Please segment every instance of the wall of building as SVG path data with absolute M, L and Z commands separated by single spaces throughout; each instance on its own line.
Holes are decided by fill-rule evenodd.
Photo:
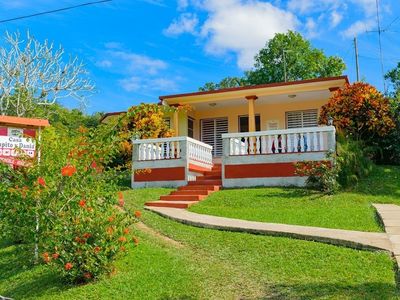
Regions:
M 267 130 L 267 123 L 271 121 L 278 121 L 278 129 L 286 129 L 286 112 L 291 111 L 315 109 L 320 109 L 320 107 L 327 103 L 328 99 L 322 99 L 324 100 L 308 101 L 304 102 L 264 104 L 262 104 L 255 102 L 255 114 L 260 114 L 261 130 Z M 228 127 L 229 133 L 234 133 L 239 131 L 238 124 L 238 116 L 248 114 L 248 108 L 246 100 L 243 100 L 243 104 L 235 106 L 217 108 L 219 107 L 210 107 L 210 109 L 202 111 L 196 111 L 195 109 L 188 114 L 195 119 L 195 138 L 200 140 L 200 120 L 210 118 L 228 117 Z M 182 131 L 182 136 L 186 132 L 187 134 L 187 121 L 180 119 L 180 121 L 186 125 L 186 131 Z

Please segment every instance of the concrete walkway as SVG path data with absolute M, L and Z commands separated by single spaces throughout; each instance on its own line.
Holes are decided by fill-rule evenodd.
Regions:
M 400 271 L 400 206 L 391 204 L 374 204 L 374 205 L 385 227 L 385 230 L 390 241 L 392 245 L 392 252 L 397 261 L 398 266 Z
M 355 231 L 315 227 L 292 225 L 273 223 L 258 222 L 214 216 L 194 213 L 183 209 L 159 207 L 144 207 L 147 209 L 163 216 L 182 223 L 199 227 L 231 231 L 269 235 L 284 236 L 327 243 L 360 249 L 384 250 L 392 252 L 392 243 L 386 233 L 379 233 Z

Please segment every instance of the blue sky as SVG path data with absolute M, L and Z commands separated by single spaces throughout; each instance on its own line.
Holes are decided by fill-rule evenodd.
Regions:
M 115 0 L 109 3 L 84 7 L 73 10 L 6 23 L 0 24 L 0 32 L 19 30 L 23 34 L 27 29 L 39 40 L 47 39 L 63 46 L 68 54 L 79 56 L 85 62 L 97 89 L 96 93 L 88 99 L 88 111 L 119 111 L 141 102 L 156 102 L 161 95 L 195 91 L 207 81 L 217 81 L 227 76 L 239 76 L 252 66 L 254 54 L 277 32 L 285 32 L 289 29 L 301 32 L 316 47 L 321 48 L 329 55 L 338 55 L 344 59 L 348 68 L 345 72 L 351 81 L 355 80 L 355 60 L 352 40 L 354 35 L 358 35 L 361 77 L 383 90 L 378 48 L 378 37 L 376 33 L 367 33 L 377 29 L 375 0 L 291 0 L 287 1 L 237 0 Z M 380 0 L 382 29 L 392 24 L 382 35 L 382 43 L 385 71 L 393 68 L 400 60 L 400 17 L 400 0 Z M 61 7 L 84 3 L 90 0 L 0 0 L 0 20 Z M 69 107 L 77 104 L 71 101 Z

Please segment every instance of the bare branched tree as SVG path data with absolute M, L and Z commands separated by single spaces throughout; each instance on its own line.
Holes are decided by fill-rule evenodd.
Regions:
M 21 39 L 21 35 L 18 33 L 11 34 L 7 32 L 5 38 L 5 47 L 0 47 L 0 115 L 9 114 L 19 116 L 25 116 L 30 115 L 37 105 L 50 105 L 55 103 L 62 98 L 74 98 L 78 100 L 80 105 L 85 105 L 87 96 L 94 91 L 94 86 L 88 77 L 88 73 L 85 68 L 83 62 L 79 61 L 77 57 L 71 57 L 66 61 L 64 61 L 64 49 L 61 47 L 55 48 L 53 43 L 45 42 L 41 43 L 28 33 L 27 34 L 26 40 Z

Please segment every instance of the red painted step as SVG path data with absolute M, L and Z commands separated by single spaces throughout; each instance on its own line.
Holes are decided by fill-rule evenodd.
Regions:
M 181 190 L 173 191 L 169 194 L 172 195 L 209 195 L 214 191 L 206 190 L 197 190 L 189 189 L 187 190 Z
M 219 180 L 217 179 L 221 180 L 221 174 L 217 175 L 210 175 L 198 176 L 196 180 L 196 181 L 199 180 Z
M 197 177 L 195 181 L 188 182 L 187 186 L 178 187 L 177 191 L 172 191 L 169 195 L 161 196 L 159 201 L 154 201 L 148 202 L 144 205 L 150 206 L 165 207 L 182 208 L 186 208 L 193 204 L 206 198 L 207 196 L 216 191 L 219 191 L 222 185 L 222 171 L 220 163 L 219 165 L 214 165 L 212 169 L 208 171 L 201 172 L 203 175 Z
M 206 199 L 206 195 L 166 195 L 164 196 L 160 196 L 160 200 L 169 201 L 199 201 L 204 199 L 205 197 Z
M 195 181 L 191 181 L 187 184 L 190 186 L 191 185 L 218 185 L 218 186 L 222 185 L 222 180 L 203 180 L 205 179 L 201 180 L 200 179 Z
M 203 190 L 214 191 L 218 191 L 220 190 L 220 186 L 216 185 L 190 185 L 186 186 L 178 187 L 178 191 L 183 190 Z

